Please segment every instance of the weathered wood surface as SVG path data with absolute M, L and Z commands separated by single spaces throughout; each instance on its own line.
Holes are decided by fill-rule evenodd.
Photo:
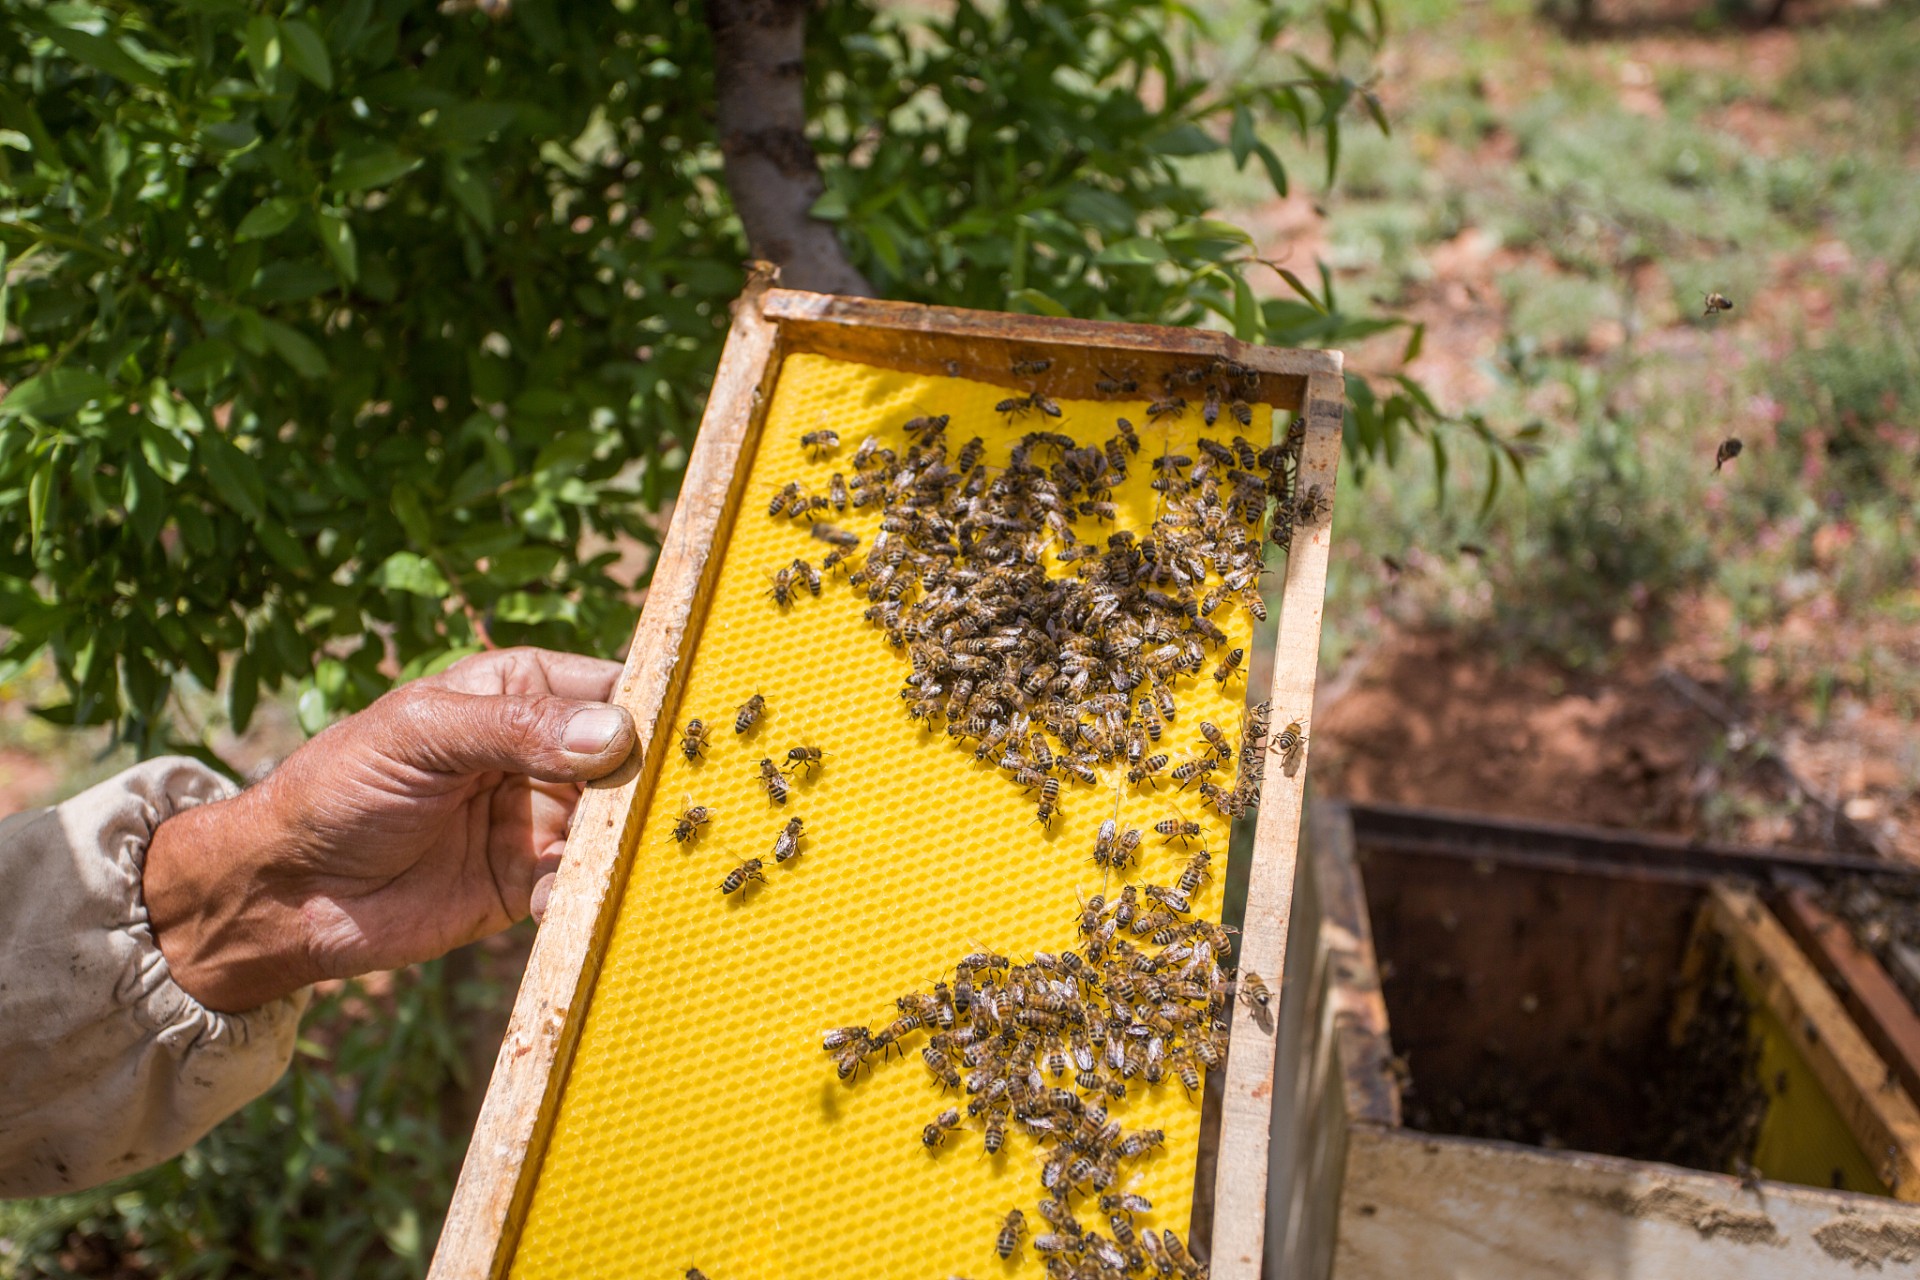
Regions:
M 1261 1270 L 1266 1222 L 1268 1161 L 1276 1066 L 1275 1013 L 1237 996 L 1233 1005 L 1216 1181 L 1211 1273 L 1217 1280 L 1257 1280 Z M 1331 534 L 1331 509 L 1339 459 L 1345 402 L 1338 353 L 1327 356 L 1332 368 L 1309 376 L 1304 418 L 1306 433 L 1298 481 L 1302 494 L 1318 488 L 1329 504 L 1328 515 L 1294 530 L 1282 598 L 1270 693 L 1274 735 L 1298 719 L 1309 740 Z M 1290 776 L 1277 752 L 1270 761 L 1261 798 L 1240 947 L 1240 971 L 1257 973 L 1273 988 L 1282 988 L 1304 797 L 1307 748 Z
M 1901 1086 L 1898 1077 L 1876 1053 L 1809 960 L 1750 888 L 1722 883 L 1711 889 L 1708 908 L 1713 927 L 1727 940 L 1730 956 L 1784 1026 L 1795 1048 L 1803 1056 L 1881 1178 L 1898 1200 L 1920 1202 L 1920 1109 Z
M 1806 891 L 1795 887 L 1781 895 L 1781 920 L 1833 986 L 1871 1044 L 1897 1074 L 1910 1097 L 1920 1102 L 1920 1015 L 1873 954 L 1859 944 L 1845 923 L 1817 905 Z
M 739 501 L 739 459 L 750 444 L 775 373 L 776 326 L 765 318 L 759 304 L 771 278 L 757 275 L 736 306 L 731 331 L 615 698 L 633 716 L 639 740 L 627 766 L 588 788 L 576 811 L 559 876 L 537 938 L 430 1271 L 433 1280 L 477 1280 L 502 1275 L 511 1257 L 516 1226 L 532 1189 L 544 1132 L 549 1127 L 626 874 L 643 806 L 635 802 L 673 744 L 672 726 L 660 718 L 684 672 L 685 648 L 713 579 L 709 570 L 716 534 Z
M 1427 1277 L 1480 1280 L 1855 1280 L 1862 1276 L 1912 1275 L 1920 1268 L 1920 1209 L 1881 1198 L 1770 1182 L 1748 1188 L 1735 1178 L 1649 1163 L 1356 1124 L 1350 1133 L 1333 1275 L 1342 1280 L 1415 1280 Z
M 1298 413 L 1306 396 L 1309 376 L 1340 373 L 1337 354 L 1259 347 L 1215 331 L 1031 316 L 774 290 L 767 296 L 766 313 L 780 322 L 786 348 L 935 376 L 957 376 L 1025 391 L 1041 386 L 1054 398 L 1088 399 L 1108 396 L 1097 384 L 1110 378 L 1135 380 L 1139 388 L 1119 398 L 1159 398 L 1168 376 L 1225 359 L 1258 372 L 1258 391 L 1243 398 Z M 1017 377 L 1010 370 L 1015 361 L 1051 360 L 1040 377 Z

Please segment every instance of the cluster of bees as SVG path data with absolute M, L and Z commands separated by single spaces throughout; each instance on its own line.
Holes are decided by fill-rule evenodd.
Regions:
M 790 796 L 793 774 L 810 773 L 822 765 L 825 753 L 818 746 L 802 745 L 787 751 L 784 766 L 775 764 L 771 757 L 762 757 L 757 766 L 758 778 L 773 805 L 784 805 Z M 716 815 L 710 807 L 689 803 L 675 819 L 671 837 L 682 845 L 694 840 Z M 766 883 L 763 858 L 748 858 L 728 873 L 718 888 L 723 897 L 745 892 L 750 883 Z M 692 717 L 682 731 L 679 747 L 689 764 L 704 757 L 711 744 L 712 730 L 701 717 Z M 775 837 L 771 856 L 776 865 L 800 854 L 800 842 L 806 834 L 802 817 L 793 816 Z M 743 737 L 753 729 L 765 712 L 765 697 L 757 692 L 736 710 L 734 733 Z
M 1126 886 L 1110 901 L 1099 895 L 1086 902 L 1078 917 L 1079 948 L 1035 955 L 1024 965 L 985 951 L 964 956 L 931 992 L 908 992 L 895 1002 L 899 1016 L 877 1032 L 862 1024 L 833 1029 L 821 1039 L 841 1081 L 851 1084 L 876 1056 L 905 1055 L 911 1038 L 926 1036 L 919 1053 L 935 1085 L 967 1099 L 933 1117 L 920 1136 L 926 1147 L 941 1146 L 955 1129 L 978 1127 L 987 1154 L 998 1154 L 1011 1131 L 1023 1132 L 1043 1149 L 1037 1214 L 1047 1228 L 1027 1241 L 1055 1280 L 1112 1280 L 1129 1275 L 1205 1277 L 1174 1232 L 1137 1229 L 1134 1218 L 1152 1206 L 1120 1186 L 1126 1166 L 1147 1156 L 1164 1141 L 1161 1130 L 1127 1130 L 1107 1112 L 1133 1089 L 1176 1079 L 1190 1095 L 1202 1087 L 1201 1072 L 1223 1061 L 1228 1036 L 1227 1000 L 1236 982 L 1222 967 L 1232 930 L 1189 914 L 1189 898 L 1208 869 L 1205 852 L 1195 855 L 1175 885 Z M 1010 1211 L 993 1245 L 1000 1258 L 1009 1258 L 1027 1233 L 1025 1213 Z M 1240 994 L 1267 1011 L 1272 994 L 1257 975 L 1243 971 L 1237 979 Z M 1079 1216 L 1097 1205 L 1105 1224 L 1086 1225 Z
M 1265 709 L 1243 721 L 1238 746 L 1210 722 L 1198 726 L 1206 745 L 1178 762 L 1160 744 L 1179 713 L 1178 680 L 1211 676 L 1220 688 L 1244 676 L 1245 655 L 1213 619 L 1231 603 L 1264 620 L 1262 537 L 1288 547 L 1294 527 L 1324 520 L 1330 504 L 1317 486 L 1295 493 L 1304 431 L 1297 422 L 1284 441 L 1260 450 L 1243 437 L 1197 440 L 1198 458 L 1166 451 L 1146 458 L 1157 508 L 1145 535 L 1117 528 L 1091 541 L 1081 535 L 1120 519 L 1114 491 L 1142 461 L 1141 436 L 1125 417 L 1097 448 L 1058 431 L 1030 431 L 1013 447 L 1004 467 L 990 467 L 979 436 L 949 449 L 946 414 L 906 422 L 904 454 L 869 436 L 850 456 L 851 479 L 836 470 L 822 495 L 789 481 L 772 495 L 769 516 L 810 523 L 811 533 L 831 546 L 818 567 L 803 559 L 773 572 L 771 596 L 786 608 L 802 585 L 818 595 L 822 578 L 839 574 L 870 602 L 865 614 L 912 663 L 901 692 L 911 718 L 970 747 L 1036 801 L 1036 820 L 1049 827 L 1060 812 L 1063 782 L 1099 785 L 1098 767 L 1123 762 L 1128 785 L 1154 787 L 1168 777 L 1229 817 L 1243 815 L 1258 795 Z M 1209 428 L 1225 406 L 1235 422 L 1250 424 L 1258 372 L 1224 359 L 1177 369 L 1146 412 L 1153 423 L 1182 417 L 1197 386 Z M 831 514 L 878 506 L 881 528 L 863 553 L 857 536 L 830 523 Z M 1010 418 L 1060 416 L 1059 405 L 1036 390 L 995 406 Z M 1096 849 L 1096 861 L 1124 865 L 1138 845 L 1138 833 L 1116 831 Z M 840 448 L 839 433 L 820 429 L 801 438 L 817 455 Z M 1099 386 L 1110 393 L 1137 391 L 1137 383 L 1108 374 Z M 1016 377 L 1044 371 L 1050 361 L 1018 362 Z M 1049 559 L 1072 573 L 1051 576 Z M 1239 756 L 1238 770 L 1216 774 Z

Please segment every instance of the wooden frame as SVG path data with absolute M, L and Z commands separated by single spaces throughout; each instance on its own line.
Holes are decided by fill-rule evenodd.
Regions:
M 979 312 L 779 290 L 760 272 L 735 305 L 731 330 L 616 697 L 636 721 L 639 742 L 628 766 L 589 789 L 578 809 L 554 893 L 534 947 L 432 1265 L 434 1280 L 477 1280 L 505 1275 L 525 1210 L 629 867 L 646 795 L 670 744 L 661 713 L 673 702 L 713 584 L 715 539 L 739 506 L 746 470 L 737 464 L 754 446 L 783 359 L 800 352 L 1024 388 L 1007 374 L 1012 359 L 1051 358 L 1048 393 L 1064 398 L 1092 398 L 1104 365 L 1151 387 L 1177 367 L 1214 358 L 1233 360 L 1261 374 L 1260 400 L 1302 416 L 1306 431 L 1300 481 L 1333 498 L 1345 405 L 1339 354 L 1256 347 L 1218 333 Z M 1274 1054 L 1273 1023 L 1236 1010 L 1225 1078 L 1215 1205 L 1213 1274 L 1223 1280 L 1255 1280 L 1259 1265 Z M 1280 986 L 1305 773 L 1270 770 L 1255 842 L 1242 961 Z M 1308 718 L 1314 685 L 1331 523 L 1324 518 L 1295 531 L 1281 605 L 1272 687 L 1277 725 Z

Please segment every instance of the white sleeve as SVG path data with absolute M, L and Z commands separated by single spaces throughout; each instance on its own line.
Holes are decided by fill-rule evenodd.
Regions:
M 209 1011 L 174 982 L 153 934 L 141 887 L 145 856 L 154 828 L 177 811 L 233 795 L 234 786 L 198 761 L 174 756 L 147 761 L 57 806 L 19 813 L 0 822 L 0 1197 L 39 1197 L 90 1187 L 170 1159 L 277 1081 L 291 1059 L 306 990 L 238 1015 Z

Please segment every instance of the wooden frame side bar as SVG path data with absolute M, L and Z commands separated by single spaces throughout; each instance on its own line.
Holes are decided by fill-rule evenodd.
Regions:
M 1872 953 L 1859 944 L 1846 924 L 1816 904 L 1808 892 L 1798 887 L 1787 890 L 1779 901 L 1782 922 L 1831 983 L 1865 1035 L 1900 1078 L 1910 1097 L 1920 1101 L 1920 1016 Z
M 1891 1069 L 1877 1055 L 1817 971 L 1751 889 L 1721 882 L 1710 889 L 1708 907 L 1713 927 L 1727 939 L 1732 960 L 1763 997 L 1828 1094 L 1895 1199 L 1920 1202 L 1920 1112 Z
M 1211 1270 L 1214 1280 L 1259 1280 L 1266 1227 L 1266 1185 L 1276 1064 L 1275 1017 L 1244 998 L 1233 1002 L 1216 1174 Z M 1277 989 L 1286 970 L 1286 947 L 1303 809 L 1306 772 L 1303 745 L 1301 765 L 1289 777 L 1277 758 L 1270 763 L 1262 795 L 1249 876 L 1247 905 L 1240 945 L 1240 972 L 1255 972 Z M 1292 532 L 1270 691 L 1274 733 L 1296 720 L 1308 727 L 1314 695 L 1331 531 L 1331 515 Z M 1304 443 L 1297 484 L 1303 493 L 1317 486 L 1330 504 L 1335 493 L 1345 402 L 1339 353 L 1320 354 L 1330 368 L 1308 376 Z
M 713 584 L 715 533 L 739 499 L 740 459 L 752 440 L 777 372 L 777 327 L 759 307 L 771 278 L 757 275 L 735 307 L 733 322 L 615 700 L 631 713 L 639 735 L 634 754 L 621 770 L 589 787 L 576 810 L 556 885 L 538 934 L 429 1273 L 431 1280 L 490 1280 L 505 1273 L 517 1240 L 509 1225 L 523 1218 L 537 1167 L 625 879 L 643 806 L 635 801 L 672 745 L 671 725 L 660 721 L 684 672 L 687 638 Z
M 1243 398 L 1299 414 L 1307 396 L 1308 378 L 1341 372 L 1337 354 L 1255 346 L 1216 331 L 1020 315 L 773 289 L 764 301 L 766 315 L 779 321 L 788 348 L 929 375 L 959 377 L 1029 391 L 1038 383 L 1012 373 L 1014 361 L 1049 360 L 1044 381 L 1050 395 L 1079 400 L 1106 396 L 1098 384 L 1115 377 L 1133 379 L 1139 386 L 1128 398 L 1160 397 L 1169 374 L 1220 358 L 1256 372 L 1258 389 Z M 957 358 L 950 343 L 957 338 L 967 345 Z

